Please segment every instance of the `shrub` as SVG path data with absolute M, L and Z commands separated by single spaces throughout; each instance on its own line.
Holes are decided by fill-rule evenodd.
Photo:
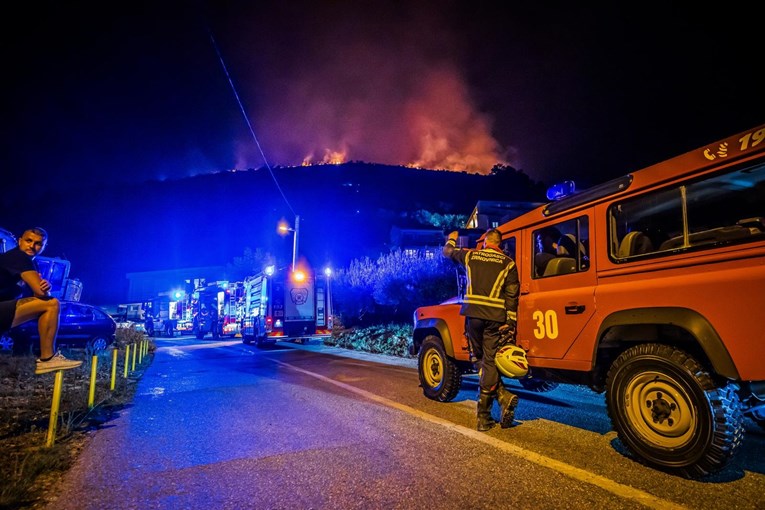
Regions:
M 143 332 L 128 328 L 119 328 L 116 332 L 115 348 L 122 349 L 129 344 L 134 344 L 146 339 L 148 337 Z M 150 349 L 154 344 L 150 339 Z
M 380 325 L 357 329 L 343 329 L 335 328 L 330 339 L 325 340 L 324 344 L 353 350 L 409 358 L 413 357 L 408 353 L 408 344 L 412 334 L 412 324 L 389 324 L 387 325 Z
M 382 255 L 374 262 L 368 258 L 353 260 L 347 270 L 339 270 L 333 286 L 334 311 L 346 325 L 353 326 L 375 323 L 400 322 L 410 322 L 412 314 L 417 307 L 440 302 L 455 294 L 455 275 L 452 263 L 437 255 L 421 253 L 410 254 L 397 250 L 386 255 Z

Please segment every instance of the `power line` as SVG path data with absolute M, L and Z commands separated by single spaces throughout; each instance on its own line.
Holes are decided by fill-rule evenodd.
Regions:
M 233 82 L 213 34 L 208 26 L 208 31 L 211 42 L 215 50 L 233 93 L 253 139 L 276 186 L 288 207 L 294 216 L 298 216 L 287 199 L 278 182 L 258 140 L 251 123 L 247 115 Z

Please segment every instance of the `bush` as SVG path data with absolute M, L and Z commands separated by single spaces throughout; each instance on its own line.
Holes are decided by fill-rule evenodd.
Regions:
M 127 328 L 119 328 L 116 332 L 116 340 L 114 346 L 120 349 L 124 349 L 125 346 L 129 344 L 136 344 L 148 337 L 142 332 Z M 150 342 L 150 350 L 153 349 L 154 343 L 151 339 Z
M 439 255 L 421 253 L 410 254 L 397 250 L 386 255 L 382 255 L 374 262 L 367 257 L 352 261 L 347 270 L 340 270 L 333 283 L 333 295 L 334 311 L 343 323 L 350 326 L 359 326 L 392 322 L 409 322 L 415 309 L 420 306 L 438 303 L 454 295 L 456 290 L 456 279 L 453 264 Z
M 407 358 L 413 357 L 408 353 L 408 344 L 413 332 L 413 326 L 408 324 L 388 324 L 356 329 L 345 329 L 335 328 L 332 337 L 324 342 L 327 345 L 348 349 L 379 354 L 383 354 Z

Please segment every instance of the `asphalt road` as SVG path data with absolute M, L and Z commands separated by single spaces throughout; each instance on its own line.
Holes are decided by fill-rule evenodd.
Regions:
M 286 344 L 263 350 L 234 341 L 175 339 L 157 339 L 158 349 L 140 381 L 134 404 L 97 430 L 49 504 L 49 509 L 409 509 L 418 508 L 609 509 L 620 508 L 765 509 L 765 433 L 753 423 L 747 423 L 747 437 L 739 455 L 723 472 L 702 481 L 685 480 L 641 466 L 624 452 L 610 427 L 602 396 L 582 387 L 564 386 L 545 394 L 530 393 L 511 383 L 521 398 L 514 427 L 481 433 L 474 430 L 476 379 L 467 377 L 457 398 L 448 404 L 427 400 L 419 387 L 415 362 L 313 345 Z

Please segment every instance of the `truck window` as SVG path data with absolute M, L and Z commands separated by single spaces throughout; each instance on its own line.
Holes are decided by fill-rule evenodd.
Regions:
M 508 237 L 503 240 L 501 248 L 504 253 L 515 261 L 516 259 L 516 239 L 513 235 L 512 237 Z
M 589 241 L 588 220 L 585 215 L 571 220 L 548 225 L 533 232 L 534 245 L 533 249 L 534 271 L 534 278 L 555 276 L 583 271 L 589 269 Z
M 660 190 L 614 204 L 609 209 L 610 252 L 612 260 L 619 262 L 649 256 L 674 254 L 679 250 L 692 250 L 763 239 L 765 235 L 765 165 L 761 164 L 730 171 L 668 189 Z

